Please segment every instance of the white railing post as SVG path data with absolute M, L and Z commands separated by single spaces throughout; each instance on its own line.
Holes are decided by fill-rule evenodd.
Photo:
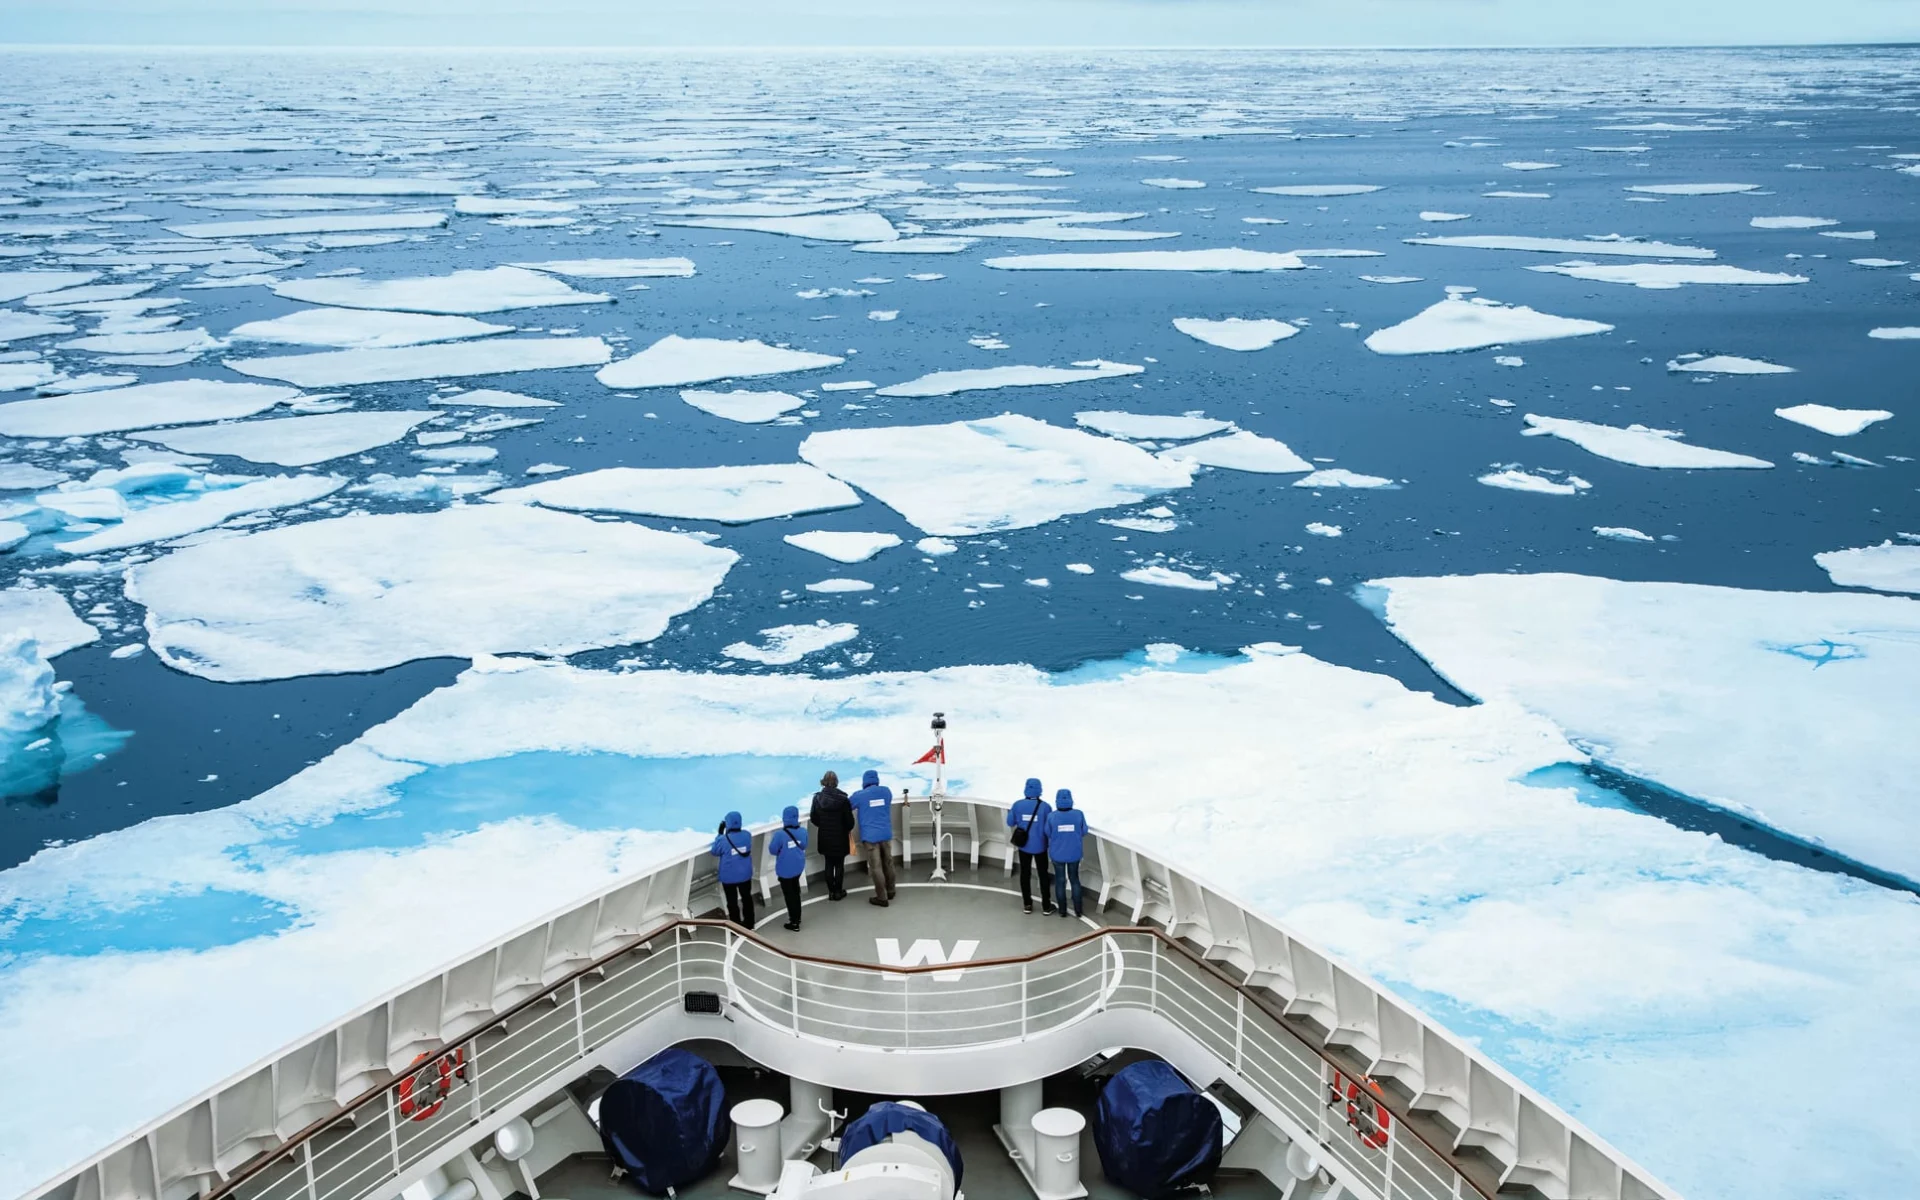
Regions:
M 384 1095 L 389 1145 L 394 1174 L 398 1176 L 401 1171 L 401 1159 L 398 1136 L 397 1117 L 397 1103 L 393 1092 L 390 1088 Z
M 1091 945 L 1095 946 L 1100 965 L 1100 972 L 1095 1002 L 1096 1011 L 1105 1011 L 1107 994 L 1108 951 L 1109 943 L 1105 938 Z
M 317 1186 L 313 1163 L 312 1142 L 309 1140 L 302 1143 L 302 1156 L 306 1190 L 309 1200 L 318 1200 Z
M 577 1054 L 584 1059 L 587 1053 L 582 994 L 582 983 L 577 977 L 572 983 L 572 1005 L 576 1038 Z
M 1245 993 L 1236 989 L 1236 1013 L 1234 1047 L 1234 1067 L 1237 1073 L 1244 1073 L 1244 1050 L 1246 1007 Z
M 1146 935 L 1150 951 L 1150 1010 L 1158 1014 L 1160 953 L 1158 939 L 1150 935 Z
M 1376 1100 L 1375 1117 L 1375 1127 L 1387 1132 L 1386 1156 L 1383 1185 L 1383 1200 L 1393 1200 L 1394 1168 L 1396 1153 L 1400 1140 L 1397 1135 L 1381 1123 L 1381 1115 L 1387 1113 L 1384 1104 Z
M 481 1033 L 475 1032 L 471 1042 L 471 1051 L 467 1057 L 466 1068 L 468 1075 L 467 1081 L 470 1093 L 470 1118 L 477 1123 L 483 1114 L 480 1067 L 478 1061 L 481 1049 Z
M 911 990 L 912 974 L 904 974 L 903 978 L 902 1001 L 904 1049 L 911 1050 L 912 1001 Z
M 791 1024 L 792 1031 L 797 1035 L 800 1031 L 800 991 L 798 986 L 797 969 L 797 960 L 788 957 L 790 993 L 790 1005 L 792 1017 Z
M 1020 1037 L 1024 1042 L 1028 1035 L 1028 975 L 1029 963 L 1023 960 L 1020 966 Z

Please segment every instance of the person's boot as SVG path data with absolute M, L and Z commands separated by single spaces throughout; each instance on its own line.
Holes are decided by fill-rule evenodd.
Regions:
M 877 895 L 869 898 L 869 904 L 881 907 L 888 907 L 889 901 Z

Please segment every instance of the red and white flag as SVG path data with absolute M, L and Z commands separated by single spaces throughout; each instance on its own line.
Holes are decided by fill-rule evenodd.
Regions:
M 939 743 L 913 762 L 916 765 L 931 762 L 939 763 L 944 765 L 944 743 Z

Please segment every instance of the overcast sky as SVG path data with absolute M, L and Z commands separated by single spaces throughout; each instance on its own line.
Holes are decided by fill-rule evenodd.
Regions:
M 0 42 L 180 44 L 611 46 L 1032 45 L 1657 45 L 1920 41 L 1920 0 L 1404 0 L 0 0 Z

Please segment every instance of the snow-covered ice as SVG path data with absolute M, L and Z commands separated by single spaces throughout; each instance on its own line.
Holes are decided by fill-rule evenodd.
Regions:
M 1920 326 L 1910 326 L 1906 327 L 1879 327 L 1869 330 L 1868 337 L 1883 340 L 1920 340 Z
M 882 551 L 902 544 L 902 539 L 894 533 L 814 530 L 797 534 L 785 535 L 783 541 L 798 548 L 840 562 L 850 564 L 866 561 Z
M 898 231 L 884 215 L 870 212 L 845 212 L 819 215 L 759 218 L 729 217 L 657 218 L 659 225 L 760 232 L 823 241 L 866 243 L 881 243 L 898 239 Z
M 722 522 L 732 524 L 858 506 L 860 499 L 850 486 L 804 463 L 778 463 L 765 465 L 671 468 L 608 468 L 492 493 L 487 499 L 502 504 L 535 504 L 550 508 Z
M 1014 387 L 1050 386 L 1096 379 L 1120 377 L 1144 373 L 1141 365 L 1091 360 L 1068 368 L 1018 365 L 937 372 L 878 389 L 880 396 L 920 398 L 946 396 L 963 392 Z
M 1671 360 L 1666 364 L 1669 371 L 1739 375 L 1760 375 L 1794 373 L 1795 368 L 1762 360 L 1726 355 L 1714 355 L 1706 357 L 1684 357 Z
M 1425 210 L 1418 214 L 1420 220 L 1430 222 L 1442 223 L 1470 219 L 1472 214 L 1450 212 L 1437 210 Z
M 1239 248 L 1222 249 L 1064 253 L 1000 257 L 984 260 L 987 267 L 1006 270 L 1103 270 L 1230 272 L 1257 272 L 1306 269 L 1306 264 L 1294 254 L 1253 251 Z
M 1875 423 L 1891 419 L 1895 414 L 1886 410 L 1844 409 L 1812 403 L 1775 409 L 1775 415 L 1785 419 L 1837 437 L 1851 436 L 1860 432 Z
M 1513 467 L 1507 467 L 1479 476 L 1477 481 L 1484 485 L 1504 489 L 1554 495 L 1573 495 L 1589 489 L 1591 485 L 1580 477 L 1568 475 L 1563 480 Z
M 1596 536 L 1610 540 L 1634 543 L 1650 543 L 1656 541 L 1653 537 L 1637 529 L 1629 527 L 1605 526 L 1594 526 L 1593 531 Z
M 1718 256 L 1712 249 L 1659 242 L 1644 242 L 1626 239 L 1581 239 L 1499 235 L 1463 235 L 1459 236 L 1422 236 L 1403 239 L 1407 244 L 1417 245 L 1540 252 L 1560 254 L 1571 253 L 1669 259 L 1712 259 Z
M 1757 229 L 1772 230 L 1796 230 L 1826 228 L 1840 224 L 1838 220 L 1827 218 L 1807 216 L 1776 216 L 1772 217 L 1755 217 L 1750 220 L 1750 226 Z
M 513 263 L 513 266 L 576 278 L 607 279 L 651 278 L 689 278 L 696 273 L 694 261 L 683 256 L 653 259 L 602 258 Z
M 1664 196 L 1703 196 L 1737 194 L 1758 191 L 1760 185 L 1739 183 L 1683 183 L 1673 184 L 1629 185 L 1627 191 L 1642 194 Z
M 304 388 L 459 377 L 601 365 L 612 359 L 612 348 L 599 337 L 521 337 L 386 348 L 350 349 L 299 355 L 227 359 L 224 365 L 245 375 L 288 381 Z
M 407 212 L 406 213 L 293 217 L 238 221 L 194 223 L 167 226 L 170 231 L 190 238 L 217 239 L 397 230 L 420 230 L 447 225 L 448 215 L 444 212 Z
M 86 435 L 252 416 L 300 397 L 296 389 L 263 384 L 191 379 L 154 383 L 69 395 L 44 397 L 0 404 L 0 434 L 16 437 L 57 437 Z
M 228 336 L 232 339 L 341 348 L 376 348 L 399 347 L 485 336 L 514 331 L 512 326 L 492 324 L 466 317 L 340 308 L 312 308 L 270 319 L 248 322 L 235 327 Z
M 1256 473 L 1283 474 L 1310 472 L 1314 469 L 1312 464 L 1298 455 L 1283 442 L 1244 431 L 1238 431 L 1227 435 L 1189 443 L 1159 452 L 1161 457 L 1185 461 L 1201 465 Z
M 93 643 L 100 638 L 99 630 L 76 615 L 65 596 L 52 588 L 17 585 L 0 591 L 0 630 L 23 630 L 31 635 L 44 655 L 50 658 L 75 648 Z
M 29 270 L 25 271 L 0 271 L 0 304 L 84 285 L 100 278 L 102 273 L 95 271 L 60 271 Z
M 344 477 L 308 475 L 291 477 L 279 476 L 207 490 L 188 499 L 153 505 L 130 512 L 122 520 L 99 531 L 59 543 L 58 549 L 71 556 L 94 554 L 172 539 L 214 527 L 235 516 L 307 504 L 337 491 L 348 482 Z
M 507 408 L 531 408 L 560 407 L 562 402 L 496 389 L 478 389 L 469 391 L 440 394 L 431 397 L 428 402 L 435 405 Z
M 721 653 L 730 658 L 767 665 L 790 665 L 807 656 L 851 640 L 858 635 L 858 626 L 847 623 L 829 623 L 823 619 L 811 625 L 786 625 L 760 630 L 761 644 L 735 642 L 723 648 Z
M 560 654 L 651 640 L 677 615 L 704 603 L 737 559 L 736 554 L 680 535 L 517 505 L 468 505 L 428 513 L 342 516 L 197 544 L 129 569 L 125 588 L 130 599 L 145 606 L 149 644 L 170 667 L 210 679 L 231 682 L 380 669 L 427 656 L 470 657 L 511 651 Z
M 1075 413 L 1076 423 L 1106 435 L 1136 440 L 1170 440 L 1181 441 L 1207 436 L 1233 429 L 1232 422 L 1191 414 L 1166 416 L 1117 411 L 1096 410 Z
M 1529 270 L 1563 275 L 1583 280 L 1622 284 L 1651 289 L 1672 289 L 1691 284 L 1748 285 L 1784 285 L 1807 283 L 1808 277 L 1788 273 L 1759 271 L 1722 264 L 1693 265 L 1670 263 L 1638 263 L 1622 265 L 1603 265 L 1579 262 L 1533 266 Z
M 1377 354 L 1404 355 L 1457 352 L 1507 344 L 1530 343 L 1603 333 L 1614 329 L 1610 324 L 1542 313 L 1526 306 L 1508 305 L 1480 297 L 1449 296 L 1397 325 L 1374 332 L 1365 339 L 1365 345 Z
M 680 393 L 682 400 L 692 407 L 724 419 L 747 424 L 759 424 L 772 421 L 784 414 L 804 407 L 805 403 L 801 398 L 785 392 L 738 390 L 726 392 L 687 390 Z
M 869 253 L 918 254 L 952 254 L 962 252 L 974 243 L 974 239 L 966 237 L 936 236 L 901 237 L 894 240 L 856 244 L 851 248 L 855 251 Z
M 24 313 L 8 310 L 0 310 L 0 346 L 15 340 L 22 340 L 74 332 L 75 327 L 60 320 L 37 313 Z
M 1132 582 L 1152 586 L 1199 591 L 1218 591 L 1220 586 L 1217 580 L 1198 576 L 1183 570 L 1159 564 L 1153 564 L 1121 572 L 1120 578 Z
M 271 290 L 282 297 L 334 307 L 471 315 L 527 308 L 604 303 L 612 298 L 605 294 L 579 291 L 551 275 L 519 267 L 505 266 L 481 270 L 457 270 L 446 275 L 379 280 L 355 276 L 290 280 L 273 283 Z
M 1051 425 L 1022 415 L 1008 414 L 988 419 L 935 425 L 830 430 L 810 435 L 800 446 L 801 458 L 869 492 L 927 534 L 959 536 L 1036 526 L 1069 514 L 1134 503 L 1158 493 L 1191 485 L 1192 464 L 1163 460 L 1126 442 Z
M 834 577 L 805 584 L 805 590 L 820 594 L 842 594 L 866 592 L 874 590 L 874 585 L 868 581 L 839 577 Z
M 1888 541 L 1875 546 L 1816 553 L 1815 560 L 1837 586 L 1868 588 L 1878 591 L 1920 594 L 1920 545 Z
M 1253 192 L 1271 195 L 1299 197 L 1341 197 L 1371 193 L 1381 190 L 1384 185 L 1329 184 L 1325 185 L 1286 185 L 1252 188 Z
M 1677 469 L 1768 468 L 1774 464 L 1759 458 L 1693 445 L 1679 440 L 1683 435 L 1678 431 L 1662 430 L 1635 424 L 1623 428 L 1563 418 L 1542 417 L 1531 413 L 1523 415 L 1527 426 L 1524 436 L 1548 435 L 1564 439 L 1596 455 L 1634 466 Z
M 1299 331 L 1298 327 L 1286 321 L 1232 317 L 1216 320 L 1197 318 L 1175 318 L 1172 323 L 1177 330 L 1208 344 L 1235 351 L 1255 351 L 1264 349 L 1278 341 L 1295 336 Z
M 1322 468 L 1294 482 L 1293 486 L 1297 488 L 1329 488 L 1370 489 L 1391 488 L 1395 486 L 1394 481 L 1389 478 L 1358 473 L 1344 468 Z
M 730 378 L 746 378 L 813 370 L 842 364 L 844 357 L 770 346 L 757 340 L 734 340 L 667 335 L 637 354 L 602 368 L 595 377 L 606 386 L 619 389 L 680 386 Z
M 287 466 L 306 466 L 354 454 L 399 440 L 423 422 L 441 415 L 430 410 L 331 413 L 184 427 L 133 435 L 141 440 L 150 441 L 184 453 L 238 457 L 251 461 Z
M 1204 181 L 1194 180 L 1175 177 L 1157 177 L 1140 180 L 1145 185 L 1163 189 L 1174 190 L 1200 189 L 1206 186 Z

